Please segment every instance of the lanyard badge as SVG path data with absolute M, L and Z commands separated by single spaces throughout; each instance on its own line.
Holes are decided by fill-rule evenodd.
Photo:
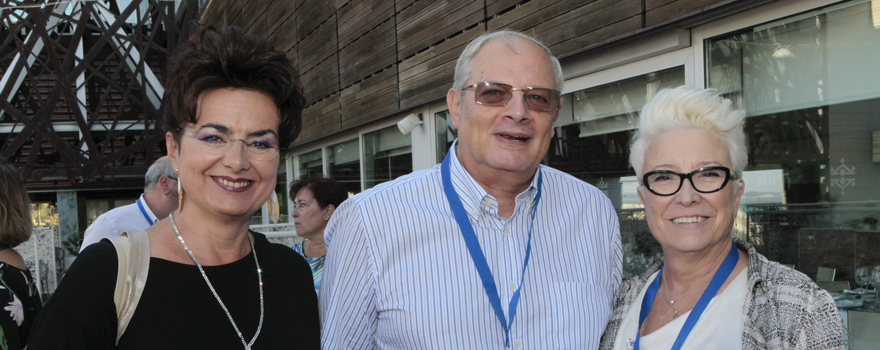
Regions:
M 480 246 L 475 233 L 460 198 L 453 187 L 451 179 L 451 152 L 449 152 L 441 165 L 441 170 L 444 192 L 450 204 L 451 209 L 458 224 L 473 262 L 481 280 L 485 291 L 492 307 L 505 332 L 505 348 L 509 348 L 509 332 L 512 326 L 519 300 L 526 268 L 530 259 L 532 228 L 535 217 L 537 205 L 541 197 L 542 179 L 541 171 L 538 171 L 537 192 L 531 209 L 531 222 L 521 278 L 519 286 L 514 292 L 508 305 L 509 323 L 503 311 L 498 290 L 484 254 Z

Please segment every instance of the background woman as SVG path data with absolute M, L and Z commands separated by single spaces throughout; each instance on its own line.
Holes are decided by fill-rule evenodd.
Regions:
M 207 28 L 192 36 L 189 45 L 169 63 L 164 120 L 168 155 L 178 175 L 182 204 L 173 214 L 148 229 L 150 245 L 149 274 L 137 307 L 118 343 L 117 349 L 225 349 L 242 348 L 273 349 L 290 347 L 290 339 L 297 339 L 297 348 L 319 349 L 318 310 L 308 263 L 285 246 L 268 243 L 264 235 L 248 230 L 251 217 L 274 191 L 281 153 L 299 133 L 303 99 L 297 75 L 286 54 L 273 49 L 265 39 L 249 36 L 233 27 L 224 29 Z M 112 244 L 100 241 L 82 252 L 45 308 L 31 338 L 31 349 L 114 349 L 117 321 L 113 297 L 118 258 Z
M 295 251 L 304 257 L 311 267 L 315 290 L 318 291 L 320 284 L 326 252 L 323 233 L 330 218 L 335 210 L 348 196 L 347 190 L 335 180 L 325 178 L 321 175 L 315 177 L 291 182 L 290 196 L 294 198 L 294 208 L 292 214 L 295 224 L 297 235 L 306 240 L 291 246 Z
M 0 161 L 0 304 L 4 311 L 0 311 L 0 349 L 22 349 L 26 347 L 31 325 L 42 306 L 40 296 L 32 277 L 22 257 L 12 248 L 28 240 L 32 231 L 32 222 L 30 202 L 25 186 L 16 168 Z
M 638 194 L 645 207 L 646 218 L 652 234 L 662 246 L 664 258 L 645 273 L 625 282 L 621 287 L 612 318 L 602 340 L 600 349 L 845 349 L 844 335 L 840 317 L 831 296 L 801 273 L 765 258 L 746 242 L 732 239 L 731 234 L 740 199 L 744 191 L 742 172 L 748 160 L 743 125 L 744 111 L 731 109 L 730 102 L 721 98 L 712 90 L 680 87 L 659 92 L 642 110 L 639 130 L 633 137 L 630 160 L 640 182 Z

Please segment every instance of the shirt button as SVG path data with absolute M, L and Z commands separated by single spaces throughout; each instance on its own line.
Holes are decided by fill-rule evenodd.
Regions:
M 518 340 L 514 342 L 514 347 L 516 348 L 520 348 L 521 346 L 521 342 Z
M 507 227 L 505 227 L 504 230 L 504 234 L 509 234 L 510 232 L 509 228 Z
M 509 288 L 512 290 L 515 290 L 517 286 L 516 285 L 516 284 L 512 282 L 509 284 Z
M 476 211 L 478 210 L 473 210 L 469 213 L 471 213 L 471 215 L 476 216 L 478 212 Z

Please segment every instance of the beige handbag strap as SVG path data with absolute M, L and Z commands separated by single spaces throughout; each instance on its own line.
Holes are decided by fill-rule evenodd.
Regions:
M 107 238 L 116 248 L 118 260 L 118 266 L 117 281 L 114 294 L 114 302 L 116 306 L 118 325 L 116 341 L 117 345 L 120 338 L 126 329 L 134 313 L 142 294 L 149 270 L 150 250 L 150 244 L 149 237 L 146 231 L 124 232 L 120 237 Z

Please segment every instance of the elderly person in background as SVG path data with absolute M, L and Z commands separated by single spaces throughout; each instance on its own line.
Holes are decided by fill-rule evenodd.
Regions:
M 32 222 L 30 200 L 23 182 L 16 168 L 0 161 L 0 305 L 6 311 L 0 311 L 0 348 L 10 350 L 18 350 L 26 348 L 31 325 L 42 306 L 39 292 L 29 271 L 21 255 L 12 248 L 28 240 L 32 231 Z
M 113 209 L 99 216 L 85 231 L 80 251 L 81 252 L 88 246 L 106 237 L 117 237 L 123 232 L 131 232 L 142 231 L 168 216 L 178 205 L 177 178 L 168 156 L 163 156 L 157 160 L 149 167 L 145 177 L 144 193 L 135 203 Z
M 620 291 L 611 321 L 602 340 L 600 349 L 845 349 L 844 332 L 838 312 L 830 295 L 801 273 L 765 258 L 746 242 L 732 239 L 731 234 L 740 199 L 744 192 L 742 172 L 747 162 L 747 151 L 743 129 L 744 111 L 731 109 L 729 100 L 722 99 L 714 90 L 680 87 L 659 92 L 642 110 L 639 130 L 633 136 L 630 160 L 640 182 L 638 194 L 644 205 L 649 228 L 662 247 L 664 258 L 645 273 L 625 282 Z
M 293 181 L 290 186 L 290 197 L 294 198 L 293 202 L 294 206 L 292 213 L 297 235 L 304 238 L 305 240 L 292 246 L 293 250 L 303 256 L 311 267 L 316 294 L 319 289 L 326 255 L 326 248 L 324 244 L 324 230 L 334 211 L 348 196 L 347 190 L 337 181 L 319 176 Z
M 178 173 L 182 203 L 170 216 L 147 229 L 149 240 L 149 274 L 136 308 L 121 336 L 117 328 L 120 323 L 114 300 L 114 285 L 117 280 L 117 247 L 102 241 L 87 248 L 77 259 L 36 322 L 29 349 L 277 349 L 290 347 L 290 339 L 296 339 L 297 349 L 320 349 L 317 301 L 308 264 L 287 246 L 269 243 L 264 235 L 248 230 L 252 215 L 273 195 L 281 153 L 299 133 L 304 100 L 297 73 L 285 54 L 272 48 L 266 39 L 248 35 L 234 27 L 219 29 L 209 27 L 199 31 L 194 29 L 190 41 L 170 62 L 165 99 L 168 108 L 163 116 L 170 161 Z M 144 237 L 143 231 L 127 237 Z

